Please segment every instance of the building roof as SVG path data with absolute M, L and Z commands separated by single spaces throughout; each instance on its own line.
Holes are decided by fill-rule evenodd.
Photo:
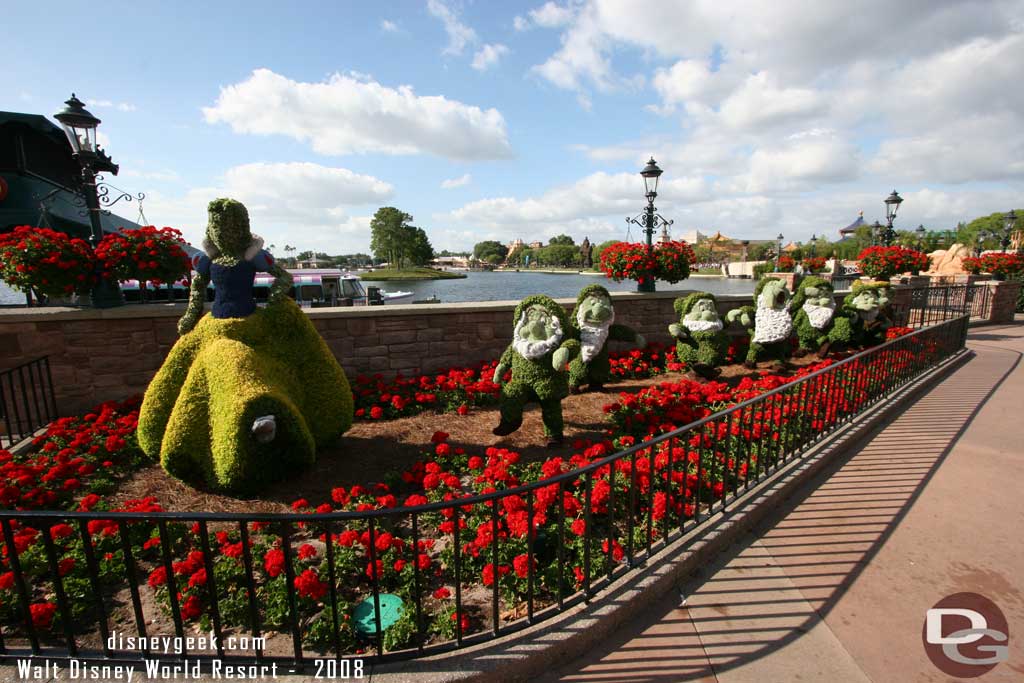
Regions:
M 866 225 L 863 216 L 863 211 L 860 211 L 856 220 L 850 224 L 840 229 L 839 233 L 844 236 L 855 232 L 857 228 Z

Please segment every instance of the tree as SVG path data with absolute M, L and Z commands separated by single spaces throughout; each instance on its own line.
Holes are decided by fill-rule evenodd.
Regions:
M 296 257 L 298 261 L 302 261 L 311 260 L 314 256 L 314 252 L 310 250 L 306 250 L 308 251 L 303 251 L 298 253 Z
M 412 216 L 393 207 L 382 207 L 376 211 L 370 223 L 371 233 L 371 250 L 376 258 L 388 261 L 392 268 L 401 268 L 405 257 L 407 241 L 411 235 L 410 224 L 413 219 Z
M 558 243 L 553 243 L 541 249 L 544 262 L 550 265 L 567 266 L 573 266 L 578 264 L 580 260 L 580 251 L 578 247 L 572 244 Z
M 478 243 L 474 246 L 473 255 L 475 259 L 491 263 L 500 263 L 504 261 L 508 253 L 508 248 L 500 242 L 493 240 L 487 240 Z
M 566 245 L 571 246 L 575 244 L 572 237 L 564 234 L 561 234 L 555 237 L 554 237 L 549 240 L 549 245 Z
M 768 260 L 770 252 L 774 253 L 774 249 L 772 245 L 768 243 L 761 243 L 757 244 L 753 244 L 748 247 L 748 259 L 754 261 L 759 261 Z
M 405 229 L 408 235 L 403 256 L 409 260 L 413 266 L 424 266 L 434 259 L 434 251 L 424 230 L 421 228 L 413 226 L 409 226 Z

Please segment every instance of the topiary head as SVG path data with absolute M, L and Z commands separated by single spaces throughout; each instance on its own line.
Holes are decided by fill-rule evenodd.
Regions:
M 855 282 L 851 293 L 844 301 L 844 306 L 848 309 L 857 313 L 863 320 L 870 321 L 876 318 L 881 308 L 888 304 L 888 287 L 884 284 L 873 285 Z
M 789 302 L 790 297 L 790 293 L 782 279 L 767 277 L 761 280 L 755 290 L 756 302 L 758 308 L 770 308 L 776 310 L 781 310 L 786 308 Z
M 614 310 L 608 290 L 599 285 L 589 285 L 581 290 L 577 297 L 577 303 L 570 318 L 570 323 L 577 328 L 583 323 L 594 326 L 605 325 L 614 319 Z
M 551 298 L 544 295 L 533 295 L 524 299 L 516 308 L 514 314 L 515 335 L 534 340 L 550 338 L 557 333 L 560 338 L 567 328 L 568 322 L 565 309 Z M 543 333 L 545 337 L 536 337 Z
M 210 202 L 208 206 L 209 219 L 204 247 L 211 258 L 224 256 L 240 259 L 253 241 L 247 209 L 241 202 L 227 198 L 219 198 Z
M 675 300 L 674 305 L 675 310 L 680 316 L 680 321 L 699 321 L 712 322 L 720 320 L 715 299 L 710 293 L 702 292 L 694 292 L 686 297 Z
M 801 307 L 806 303 L 816 306 L 834 308 L 834 291 L 831 283 L 823 278 L 809 275 L 802 280 L 791 302 L 791 310 Z

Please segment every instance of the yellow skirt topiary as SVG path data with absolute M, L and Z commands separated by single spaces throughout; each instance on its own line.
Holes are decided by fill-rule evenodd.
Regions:
M 137 432 L 140 446 L 150 457 L 159 459 L 166 472 L 191 483 L 203 482 L 212 489 L 236 493 L 253 493 L 271 482 L 287 478 L 314 462 L 317 449 L 331 442 L 350 427 L 353 419 L 353 398 L 345 373 L 306 315 L 291 299 L 259 309 L 247 318 L 216 319 L 207 314 L 192 331 L 179 339 L 149 386 L 142 405 Z M 269 443 L 262 443 L 251 433 L 255 419 L 273 414 L 277 432 Z

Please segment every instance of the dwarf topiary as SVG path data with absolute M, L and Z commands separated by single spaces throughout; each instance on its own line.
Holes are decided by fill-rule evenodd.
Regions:
M 674 302 L 674 309 L 680 317 L 679 322 L 669 325 L 669 333 L 678 340 L 676 348 L 678 358 L 697 374 L 708 379 L 715 377 L 717 373 L 716 368 L 724 362 L 728 349 L 728 337 L 723 328 L 723 323 L 718 313 L 716 299 L 712 294 L 704 292 L 694 292 L 686 297 L 677 298 Z
M 503 354 L 494 373 L 494 383 L 502 383 L 506 371 L 511 368 L 512 376 L 509 382 L 503 382 L 500 403 L 501 422 L 492 432 L 499 436 L 509 435 L 521 427 L 524 404 L 533 400 L 540 404 L 545 432 L 549 437 L 551 446 L 561 445 L 564 435 L 561 402 L 568 394 L 568 373 L 565 365 L 579 353 L 580 344 L 567 333 L 569 325 L 565 310 L 550 297 L 535 294 L 523 300 L 515 309 L 513 341 Z
M 792 320 L 788 308 L 790 293 L 783 280 L 772 277 L 764 277 L 756 285 L 754 295 L 756 307 L 746 306 L 728 311 L 727 320 L 731 323 L 737 323 L 743 326 L 750 336 L 750 344 L 744 365 L 749 368 L 755 368 L 758 361 L 766 357 L 774 359 L 777 364 L 784 364 L 790 353 L 790 338 L 793 329 Z
M 892 326 L 892 321 L 888 313 L 890 298 L 890 287 L 888 283 L 856 281 L 852 284 L 851 293 L 846 296 L 843 303 L 843 311 L 850 321 L 852 330 L 852 341 L 861 346 L 872 346 L 884 342 L 888 328 Z
M 834 291 L 830 282 L 820 277 L 809 276 L 802 279 L 789 305 L 799 343 L 798 354 L 802 355 L 809 352 L 816 352 L 822 357 L 827 356 L 833 344 L 848 345 L 852 339 L 852 327 L 849 319 L 842 315 L 836 315 Z
M 209 252 L 195 261 L 200 274 L 193 282 L 191 306 L 179 325 L 183 333 L 148 387 L 141 409 L 137 433 L 141 448 L 174 476 L 219 490 L 248 493 L 286 477 L 314 462 L 316 450 L 347 430 L 353 420 L 353 399 L 345 374 L 307 316 L 287 295 L 281 282 L 266 309 L 250 306 L 255 268 L 276 271 L 271 255 L 259 250 L 260 240 L 250 235 L 245 207 L 231 200 L 211 201 L 206 246 Z M 218 286 L 213 312 L 194 323 L 195 310 L 202 311 L 203 273 L 207 272 Z
M 570 391 L 577 392 L 582 385 L 588 385 L 591 390 L 599 391 L 612 379 L 607 345 L 608 341 L 622 341 L 635 342 L 641 347 L 645 345 L 644 338 L 629 327 L 614 323 L 615 313 L 608 290 L 601 285 L 593 284 L 582 289 L 577 298 L 577 303 L 569 319 L 569 325 L 574 337 L 580 342 L 580 353 L 571 363 L 569 369 Z

